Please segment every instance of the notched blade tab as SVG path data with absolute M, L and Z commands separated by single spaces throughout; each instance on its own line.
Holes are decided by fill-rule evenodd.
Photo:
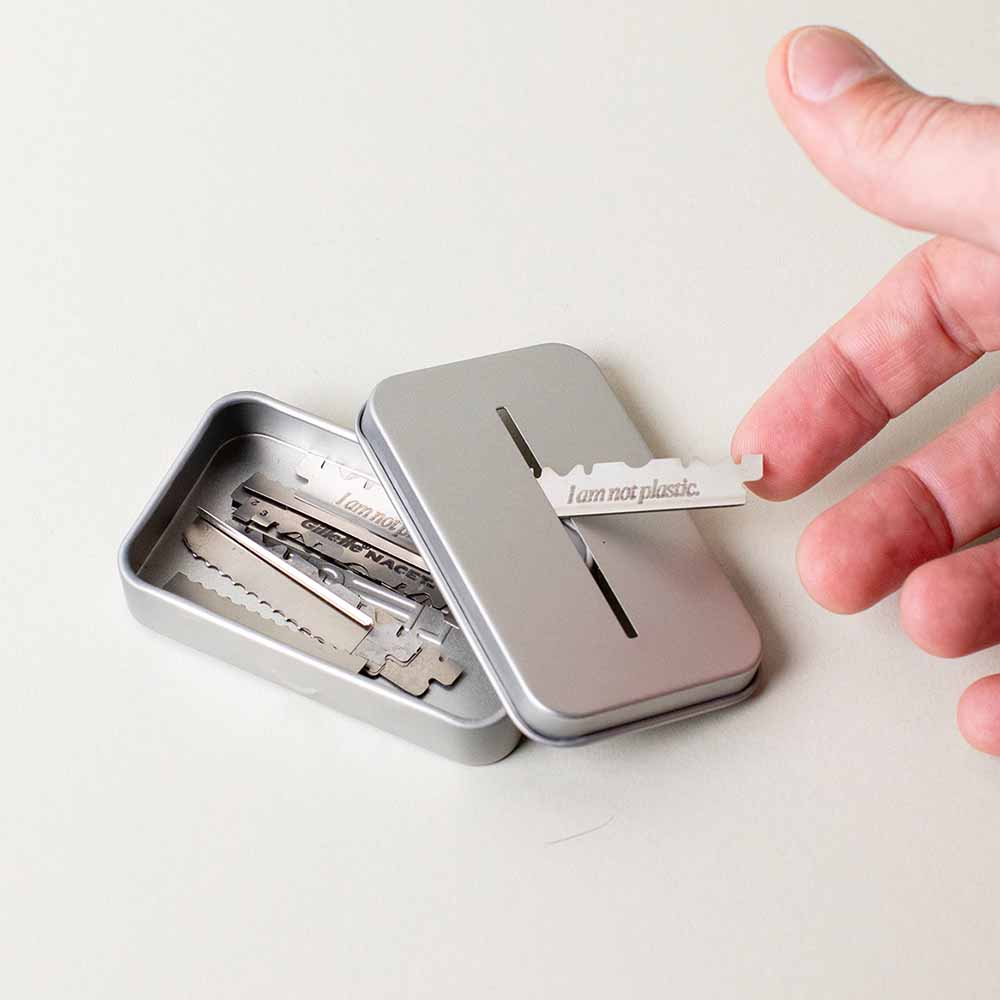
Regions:
M 559 517 L 679 509 L 689 509 L 741 505 L 747 500 L 743 483 L 761 479 L 763 475 L 763 455 L 744 455 L 740 462 L 726 461 L 711 465 L 694 458 L 687 465 L 679 458 L 654 459 L 637 469 L 623 462 L 595 463 L 589 471 L 581 464 L 563 475 L 545 467 L 537 481 Z
M 452 685 L 462 673 L 462 669 L 450 661 L 441 657 L 434 647 L 424 647 L 404 665 L 388 657 L 379 671 L 380 675 L 411 695 L 418 696 L 425 694 L 429 687 L 430 681 L 434 680 L 447 687 Z

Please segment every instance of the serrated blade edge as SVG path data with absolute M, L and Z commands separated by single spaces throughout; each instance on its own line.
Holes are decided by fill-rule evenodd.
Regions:
M 184 540 L 189 551 L 231 578 L 291 621 L 315 635 L 322 636 L 327 642 L 340 649 L 353 651 L 367 634 L 368 629 L 335 610 L 257 558 L 199 518 L 184 533 Z
M 210 611 L 314 657 L 326 663 L 357 675 L 366 665 L 364 658 L 336 648 L 322 637 L 296 630 L 263 617 L 255 612 L 236 603 L 181 573 L 176 573 L 164 587 L 167 591 L 190 601 Z

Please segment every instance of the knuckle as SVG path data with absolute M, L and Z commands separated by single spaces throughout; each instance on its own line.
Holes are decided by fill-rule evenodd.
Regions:
M 868 154 L 891 162 L 903 159 L 914 145 L 950 115 L 963 114 L 963 106 L 947 98 L 929 97 L 911 90 L 894 87 L 890 93 L 873 93 L 864 109 L 859 121 L 856 139 L 857 148 Z
M 941 265 L 938 259 L 941 247 L 941 240 L 931 240 L 918 248 L 913 255 L 916 267 L 917 286 L 927 313 L 941 335 L 971 363 L 979 359 L 986 352 L 976 332 L 957 306 L 944 291 L 941 272 Z
M 904 498 L 917 518 L 924 524 L 925 532 L 923 559 L 935 558 L 951 552 L 955 545 L 956 532 L 944 507 L 927 481 L 911 465 L 900 463 L 889 468 L 885 474 L 894 484 L 900 498 Z
M 884 427 L 894 413 L 846 349 L 832 335 L 826 335 L 817 344 L 817 366 L 822 379 L 853 413 L 868 435 L 872 436 Z

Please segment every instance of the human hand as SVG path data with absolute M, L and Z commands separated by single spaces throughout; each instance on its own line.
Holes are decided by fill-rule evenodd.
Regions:
M 767 499 L 788 499 L 811 487 L 922 397 L 989 351 L 1000 349 L 1000 107 L 966 105 L 917 93 L 853 36 L 829 28 L 804 28 L 782 39 L 770 58 L 767 77 L 771 98 L 783 121 L 821 172 L 858 204 L 900 225 L 940 234 L 907 256 L 882 282 L 787 369 L 747 414 L 733 437 L 732 454 L 765 453 L 765 477 L 753 489 Z M 1000 643 L 1000 540 L 953 551 L 1000 525 L 1000 390 L 996 390 L 943 434 L 821 514 L 804 532 L 797 550 L 798 572 L 810 596 L 834 613 L 860 612 L 902 586 L 900 611 L 903 628 L 920 647 L 942 657 L 960 656 Z M 969 686 L 958 705 L 958 723 L 965 737 L 980 750 L 1000 755 L 1000 677 L 999 673 Z

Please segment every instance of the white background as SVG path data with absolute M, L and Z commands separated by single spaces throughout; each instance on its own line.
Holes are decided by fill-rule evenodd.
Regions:
M 722 458 L 738 419 L 783 365 L 858 299 L 918 238 L 863 214 L 815 174 L 768 106 L 762 75 L 769 47 L 798 22 L 829 22 L 853 29 L 923 88 L 977 99 L 1000 98 L 1000 16 L 987 0 L 592 4 L 75 2 L 11 4 L 0 29 L 0 311 L 4 453 L 3 689 L 0 698 L 0 989 L 8 998 L 541 997 L 996 997 L 1000 963 L 1000 763 L 968 749 L 953 726 L 956 700 L 967 682 L 999 668 L 997 652 L 947 664 L 918 652 L 898 630 L 895 599 L 853 619 L 837 619 L 809 603 L 794 574 L 798 533 L 825 506 L 945 425 L 998 380 L 990 359 L 912 411 L 817 489 L 791 503 L 696 514 L 698 523 L 760 623 L 766 642 L 767 690 L 730 713 L 567 752 L 523 744 L 505 763 L 477 770 L 448 762 L 146 631 L 128 618 L 115 571 L 115 548 L 210 401 L 230 390 L 256 388 L 347 425 L 375 382 L 391 373 L 542 341 L 567 341 L 602 363 L 656 452 Z

